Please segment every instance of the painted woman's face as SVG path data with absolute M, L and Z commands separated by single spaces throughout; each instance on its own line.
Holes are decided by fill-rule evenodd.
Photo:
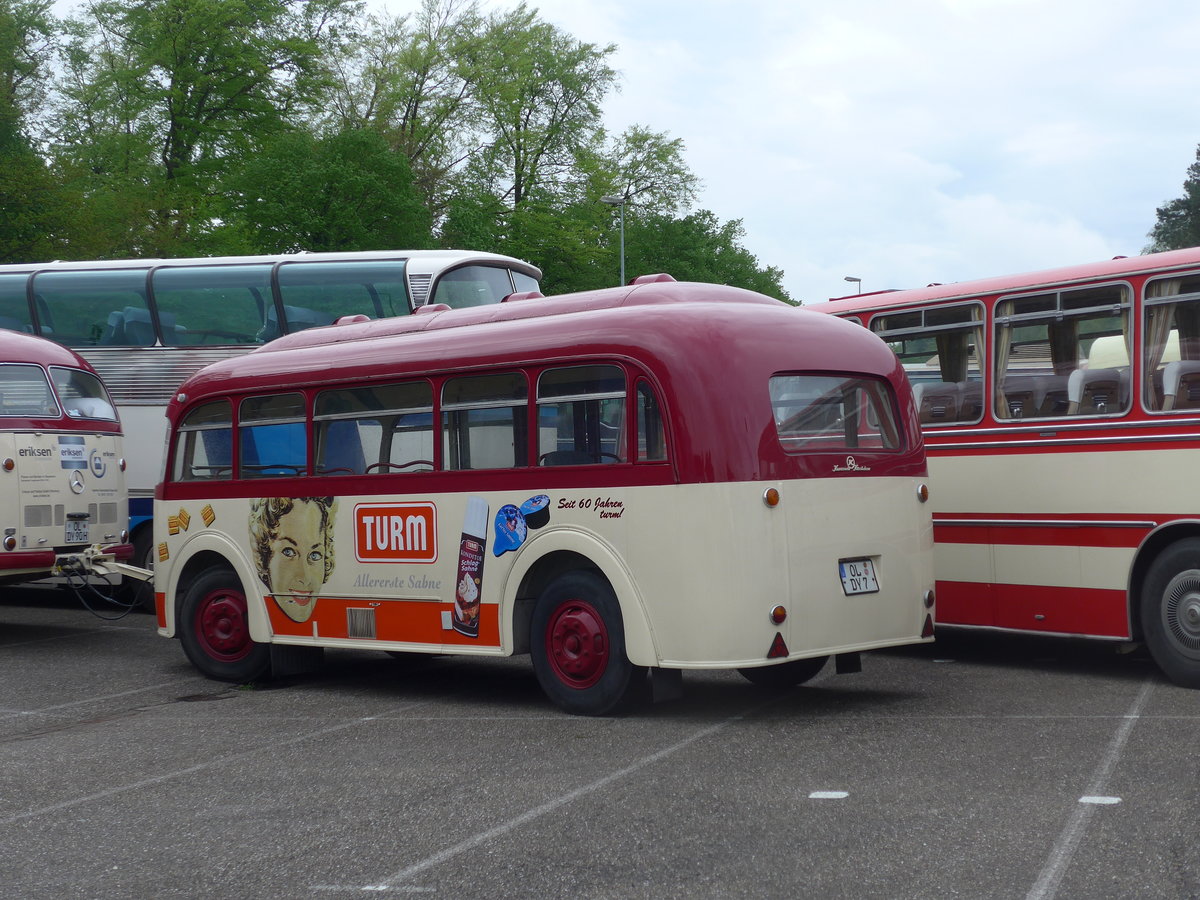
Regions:
M 280 517 L 277 533 L 270 545 L 271 552 L 268 567 L 269 585 L 280 608 L 292 621 L 305 622 L 311 615 L 317 594 L 325 579 L 325 544 L 321 526 L 321 509 L 314 503 L 298 502 L 292 510 Z

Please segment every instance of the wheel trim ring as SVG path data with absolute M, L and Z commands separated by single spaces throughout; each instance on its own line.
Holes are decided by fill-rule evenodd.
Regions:
M 217 590 L 206 595 L 200 603 L 196 616 L 196 635 L 205 652 L 213 658 L 225 662 L 235 662 L 245 658 L 252 650 L 253 644 L 249 635 L 246 600 L 240 592 L 228 590 Z
M 576 689 L 587 689 L 598 683 L 607 669 L 610 655 L 610 643 L 606 625 L 599 611 L 587 601 L 575 599 L 560 605 L 550 618 L 546 626 L 545 643 L 548 661 L 555 675 L 563 684 Z
M 1190 655 L 1200 654 L 1200 571 L 1190 570 L 1177 575 L 1169 584 L 1164 592 L 1162 615 L 1167 631 L 1178 645 Z

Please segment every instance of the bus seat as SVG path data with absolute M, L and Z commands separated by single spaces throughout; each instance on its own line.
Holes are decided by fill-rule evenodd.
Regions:
M 939 382 L 922 382 L 913 386 L 914 397 L 922 424 L 959 421 L 961 387 L 957 383 Z
M 100 339 L 99 343 L 103 345 L 123 345 L 127 343 L 125 333 L 125 320 L 122 312 L 118 311 L 109 312 L 106 324 Z
M 1068 387 L 1069 375 L 1042 375 L 1035 378 L 1034 385 L 1034 399 L 1035 415 L 1043 417 L 1067 414 L 1068 406 Z
M 1169 363 L 1163 368 L 1163 410 L 1200 408 L 1200 360 L 1182 360 Z
M 125 307 L 123 311 L 124 322 L 125 342 L 135 346 L 152 346 L 156 341 L 152 319 L 148 310 L 136 307 Z M 168 314 L 163 314 L 164 317 L 174 319 Z
M 981 415 L 983 404 L 983 388 L 982 381 L 968 381 L 960 383 L 959 421 L 968 422 L 977 420 Z
M 1125 373 L 1120 368 L 1100 368 L 1098 369 L 1078 369 L 1070 374 L 1068 384 L 1068 415 L 1116 412 L 1125 409 L 1128 386 Z
M 334 420 L 327 423 L 323 436 L 323 442 L 326 449 L 318 471 L 323 472 L 339 471 L 360 474 L 364 472 L 366 464 L 357 422 L 353 420 Z

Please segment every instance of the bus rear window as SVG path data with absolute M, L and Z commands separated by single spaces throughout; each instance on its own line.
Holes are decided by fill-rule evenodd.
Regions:
M 864 449 L 899 450 L 901 445 L 889 388 L 885 382 L 863 377 L 820 374 L 776 375 L 770 379 L 770 393 L 777 433 L 784 449 L 790 452 L 860 450 Z

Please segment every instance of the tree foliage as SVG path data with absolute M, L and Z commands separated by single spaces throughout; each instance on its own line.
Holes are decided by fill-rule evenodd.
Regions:
M 363 0 L 87 0 L 72 19 L 55 21 L 49 0 L 0 0 L 0 204 L 0 261 L 452 246 L 509 253 L 542 266 L 546 293 L 610 286 L 620 270 L 619 213 L 601 198 L 623 199 L 628 274 L 666 271 L 678 278 L 724 281 L 783 297 L 778 269 L 764 268 L 743 247 L 740 221 L 721 223 L 710 211 L 690 212 L 702 184 L 686 163 L 683 141 L 641 124 L 610 135 L 602 125 L 604 100 L 617 86 L 613 46 L 586 42 L 549 23 L 525 3 L 483 11 L 480 0 L 425 0 L 410 16 L 368 15 Z
M 1170 201 L 1156 210 L 1156 222 L 1148 236 L 1152 242 L 1146 248 L 1148 252 L 1154 252 L 1200 246 L 1200 148 L 1198 146 L 1196 160 L 1188 167 L 1183 196 Z

